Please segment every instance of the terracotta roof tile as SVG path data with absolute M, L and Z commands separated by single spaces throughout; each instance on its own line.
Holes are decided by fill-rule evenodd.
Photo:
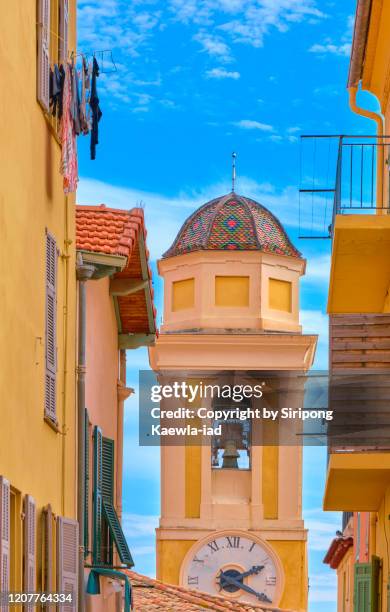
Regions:
M 82 206 L 78 205 L 76 208 L 76 248 L 80 250 L 129 257 L 133 249 L 139 233 L 141 230 L 146 235 L 144 224 L 144 219 L 143 210 L 139 208 L 135 208 L 129 211 L 109 208 L 102 204 L 99 206 Z
M 222 611 L 230 610 L 233 612 L 284 612 L 277 608 L 239 602 L 223 597 L 215 596 L 173 585 L 166 584 L 151 578 L 136 573 L 132 571 L 128 571 L 132 587 L 133 595 L 134 612 L 150 612 L 164 610 L 178 612 L 199 611 L 207 609 L 211 610 Z
M 123 270 L 115 275 L 130 278 L 142 278 L 139 249 L 140 242 L 138 238 L 143 237 L 145 259 L 148 263 L 149 253 L 145 243 L 147 233 L 145 226 L 143 208 L 134 208 L 128 211 L 120 209 L 109 208 L 104 204 L 96 206 L 76 205 L 76 249 L 96 253 L 126 257 L 126 264 Z M 152 269 L 147 265 L 149 284 L 149 295 L 147 299 L 151 304 L 154 321 L 151 326 L 148 316 L 146 307 L 147 303 L 144 294 L 140 292 L 118 298 L 119 310 L 123 328 L 126 333 L 138 332 L 143 333 L 156 333 L 156 310 L 153 304 L 154 291 L 152 285 Z

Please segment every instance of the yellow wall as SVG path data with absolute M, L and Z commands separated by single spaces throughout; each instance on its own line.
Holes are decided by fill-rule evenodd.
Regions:
M 249 307 L 249 276 L 215 276 L 215 306 L 236 307 Z
M 0 279 L 1 286 L 0 317 L 1 322 L 0 365 L 1 426 L 0 431 L 0 471 L 18 492 L 31 494 L 36 500 L 39 520 L 41 507 L 50 503 L 55 513 L 74 518 L 76 511 L 75 482 L 76 478 L 75 415 L 75 336 L 76 296 L 74 242 L 74 197 L 64 197 L 60 173 L 60 147 L 49 128 L 49 124 L 36 98 L 36 0 L 17 0 L 7 4 L 0 21 L 0 72 L 2 81 L 0 123 Z M 58 347 L 57 406 L 60 433 L 56 432 L 44 421 L 45 321 L 45 228 L 55 236 L 60 252 L 58 263 L 57 343 Z M 75 41 L 75 0 L 70 1 L 71 26 L 70 43 Z M 66 238 L 71 240 L 68 258 Z
M 307 608 L 307 596 L 308 592 L 307 575 L 307 561 L 306 542 L 302 541 L 293 541 L 272 540 L 268 541 L 280 559 L 285 573 L 288 578 L 285 585 L 285 589 L 279 605 L 283 608 L 294 610 L 297 612 L 306 612 Z
M 177 311 L 192 308 L 194 305 L 194 287 L 195 283 L 194 278 L 184 279 L 186 280 L 174 281 L 172 284 L 172 310 Z
M 269 281 L 269 306 L 271 309 L 280 310 L 286 312 L 291 312 L 292 308 L 292 283 L 290 282 L 278 279 L 270 278 Z
M 157 579 L 170 584 L 179 584 L 180 568 L 185 555 L 194 543 L 192 540 L 157 540 L 157 558 L 158 562 L 157 569 Z
M 353 547 L 351 547 L 345 555 L 337 569 L 337 612 L 353 612 L 354 584 L 354 562 Z

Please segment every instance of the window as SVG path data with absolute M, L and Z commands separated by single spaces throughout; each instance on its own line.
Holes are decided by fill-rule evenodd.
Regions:
M 42 583 L 45 592 L 52 592 L 56 590 L 55 586 L 56 560 L 54 552 L 56 549 L 55 545 L 56 537 L 56 525 L 55 518 L 50 504 L 42 510 L 42 532 L 44 552 L 42 559 Z
M 291 282 L 286 281 L 278 279 L 269 278 L 269 308 L 286 312 L 292 312 L 292 286 Z
M 24 569 L 23 590 L 26 592 L 36 592 L 36 506 L 34 498 L 30 495 L 26 495 L 24 499 L 24 544 L 23 548 L 24 554 Z M 28 612 L 33 612 L 34 608 L 34 604 L 25 606 Z
M 115 544 L 120 559 L 123 564 L 131 568 L 134 564 L 113 503 L 114 491 L 114 441 L 103 437 L 100 428 L 95 425 L 94 432 L 94 480 L 93 503 L 93 564 L 111 566 L 113 562 L 113 545 Z
M 250 419 L 240 419 L 232 414 L 232 418 L 219 421 L 217 420 L 213 421 L 213 427 L 221 425 L 221 435 L 213 435 L 211 447 L 212 468 L 227 469 L 250 469 L 251 435 L 251 423 Z M 212 406 L 217 410 L 247 411 L 250 405 L 243 402 L 233 405 L 224 403 L 220 400 Z
M 57 517 L 57 591 L 68 594 L 72 594 L 72 603 L 59 607 L 64 612 L 75 612 L 77 608 L 78 578 L 78 543 L 79 535 L 78 524 L 75 520 L 63 517 Z
M 55 239 L 48 231 L 46 234 L 46 268 L 45 333 L 45 391 L 44 414 L 45 418 L 57 425 L 56 390 L 57 350 L 57 333 L 56 329 L 57 319 L 57 263 L 58 253 Z
M 215 305 L 222 307 L 249 307 L 249 276 L 215 276 Z
M 194 278 L 184 279 L 186 280 L 174 281 L 172 284 L 172 311 L 178 311 L 193 308 L 194 306 L 194 290 L 195 282 Z
M 50 65 L 56 64 L 66 61 L 68 54 L 69 22 L 69 0 L 38 0 L 38 48 L 37 71 L 37 96 L 38 100 L 47 113 L 49 110 L 49 89 Z
M 90 470 L 90 424 L 89 417 L 87 409 L 85 411 L 85 442 L 84 451 L 85 455 L 84 478 L 84 558 L 86 558 L 90 552 L 89 547 L 89 492 Z
M 373 612 L 379 612 L 380 584 L 379 578 L 380 576 L 380 558 L 373 556 L 371 563 L 355 563 L 354 574 L 354 610 L 359 611 L 364 611 L 369 610 Z
M 0 476 L 0 592 L 8 592 L 10 589 L 10 484 L 8 480 L 2 476 Z

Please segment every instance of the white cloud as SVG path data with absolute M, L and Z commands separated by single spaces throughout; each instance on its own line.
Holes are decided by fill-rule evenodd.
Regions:
M 315 369 L 326 370 L 328 366 L 328 316 L 319 310 L 303 309 L 300 312 L 300 320 L 304 333 L 308 334 L 319 335 L 317 345 L 314 366 Z
M 303 282 L 308 283 L 319 283 L 327 285 L 329 281 L 330 269 L 330 254 L 325 254 L 312 257 L 308 258 L 307 263 L 306 275 Z
M 234 125 L 243 129 L 250 130 L 258 130 L 268 132 L 272 132 L 274 128 L 270 125 L 253 120 L 250 120 L 244 119 L 233 123 Z
M 330 54 L 342 56 L 349 56 L 351 51 L 351 44 L 349 43 L 333 44 L 335 43 L 326 43 L 322 44 L 316 44 L 312 45 L 309 49 L 310 52 L 319 54 L 323 55 L 326 54 Z
M 287 129 L 287 133 L 290 134 L 294 134 L 301 131 L 301 128 L 297 126 L 292 126 Z
M 122 515 L 122 522 L 123 528 L 125 535 L 131 535 L 132 538 L 134 538 L 154 535 L 155 529 L 158 525 L 158 517 L 151 515 L 145 515 L 135 514 L 124 512 Z
M 194 40 L 200 43 L 203 49 L 207 53 L 212 56 L 216 56 L 220 59 L 224 61 L 231 61 L 230 52 L 229 46 L 223 40 L 220 36 L 212 35 L 204 31 L 201 31 L 194 36 Z
M 218 68 L 214 68 L 209 70 L 205 73 L 207 77 L 207 78 L 218 79 L 231 79 L 236 80 L 240 78 L 240 73 L 236 71 L 228 71 L 224 69 Z

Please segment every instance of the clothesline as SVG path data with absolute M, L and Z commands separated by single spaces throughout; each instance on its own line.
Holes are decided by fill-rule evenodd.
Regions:
M 118 71 L 113 55 L 112 49 L 105 49 L 103 50 L 97 50 L 86 52 L 80 52 L 75 54 L 73 50 L 68 52 L 68 59 L 79 58 L 77 57 L 93 58 L 100 55 L 100 74 L 110 74 Z M 109 54 L 110 63 L 112 64 L 113 68 L 109 70 L 104 69 L 104 54 Z M 49 33 L 54 36 L 60 41 L 64 44 L 68 42 L 55 31 L 49 28 Z M 40 22 L 36 22 L 36 25 L 42 28 L 44 27 L 44 24 Z

